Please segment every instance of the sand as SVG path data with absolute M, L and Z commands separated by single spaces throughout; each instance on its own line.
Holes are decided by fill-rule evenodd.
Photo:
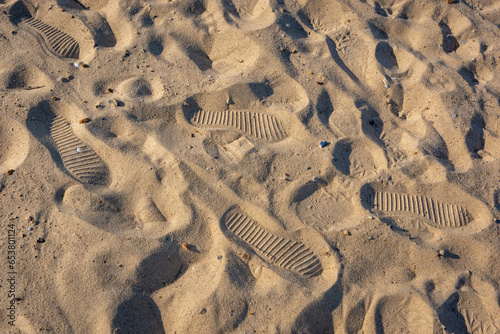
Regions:
M 298 333 L 500 333 L 500 57 L 500 2 L 493 0 L 135 0 L 0 0 L 0 289 L 0 333 Z

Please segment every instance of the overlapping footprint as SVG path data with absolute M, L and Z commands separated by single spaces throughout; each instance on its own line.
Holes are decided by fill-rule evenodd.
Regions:
M 301 241 L 301 236 L 309 236 L 314 234 L 311 230 L 291 232 L 283 230 L 282 225 L 269 216 L 260 209 L 238 199 L 237 195 L 224 185 L 219 183 L 219 187 L 212 186 L 216 181 L 199 168 L 193 165 L 182 162 L 180 168 L 189 182 L 189 189 L 209 207 L 215 213 L 221 217 L 220 226 L 225 236 L 243 248 L 259 257 L 279 274 L 288 277 L 290 273 L 297 277 L 336 277 L 339 269 L 339 264 L 333 255 L 327 260 L 319 255 L 328 252 L 333 252 L 323 239 L 322 244 L 305 242 Z M 315 236 L 313 240 L 319 240 Z M 336 279 L 330 283 L 335 283 Z

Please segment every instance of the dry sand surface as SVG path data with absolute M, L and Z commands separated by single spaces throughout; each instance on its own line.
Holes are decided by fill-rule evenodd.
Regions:
M 500 334 L 500 0 L 0 0 L 0 333 L 424 333 Z

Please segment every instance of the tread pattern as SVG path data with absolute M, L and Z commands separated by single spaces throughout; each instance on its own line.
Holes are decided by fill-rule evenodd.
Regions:
M 22 21 L 22 24 L 34 30 L 40 34 L 49 50 L 57 56 L 61 57 L 78 59 L 80 51 L 79 43 L 75 39 L 69 35 L 39 20 L 33 18 L 29 18 Z
M 62 116 L 56 116 L 52 123 L 50 131 L 51 135 L 55 142 L 63 163 L 69 172 L 75 176 L 81 182 L 87 184 L 105 184 L 108 179 L 108 170 L 106 166 L 99 157 L 93 150 L 78 139 L 73 133 L 68 123 Z
M 386 212 L 393 212 L 402 211 L 417 214 L 426 218 L 441 226 L 452 227 L 461 227 L 467 225 L 471 220 L 471 216 L 466 209 L 454 204 L 443 203 L 423 196 L 393 193 L 389 192 L 375 192 L 373 202 L 375 209 Z
M 195 126 L 210 128 L 231 128 L 237 131 L 242 132 L 257 139 L 265 141 L 279 141 L 285 139 L 287 136 L 286 132 L 281 122 L 276 117 L 264 113 L 249 111 L 237 111 L 233 110 L 217 111 L 211 111 L 202 110 L 195 112 L 191 120 L 191 121 Z
M 276 236 L 260 226 L 253 220 L 239 210 L 235 209 L 226 215 L 225 224 L 234 235 L 261 252 L 276 265 L 302 275 L 310 277 L 318 275 L 322 272 L 322 267 L 320 261 L 314 253 L 302 243 L 295 241 L 288 240 L 282 237 Z

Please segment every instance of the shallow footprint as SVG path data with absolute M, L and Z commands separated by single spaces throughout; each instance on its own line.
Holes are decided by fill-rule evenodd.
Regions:
M 116 233 L 125 230 L 129 230 L 137 226 L 133 218 L 122 211 L 121 206 L 116 200 L 106 198 L 88 190 L 82 185 L 74 185 L 64 191 L 60 207 L 61 211 L 67 214 L 73 215 L 86 222 L 103 230 Z
M 399 293 L 397 294 L 384 296 L 376 303 L 374 319 L 376 333 L 436 333 L 435 329 L 436 320 L 433 311 L 428 303 L 414 293 L 410 294 Z

